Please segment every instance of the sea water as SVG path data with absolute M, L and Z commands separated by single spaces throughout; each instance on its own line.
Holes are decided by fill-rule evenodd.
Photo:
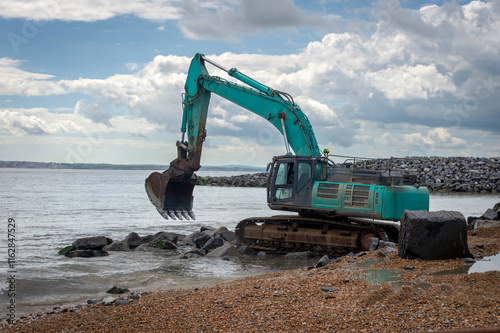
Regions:
M 194 210 L 197 220 L 166 220 L 159 215 L 147 197 L 144 188 L 144 180 L 154 170 L 83 170 L 61 169 L 0 169 L 0 254 L 0 286 L 7 290 L 9 271 L 15 269 L 15 301 L 19 313 L 27 313 L 38 307 L 50 307 L 58 304 L 79 302 L 102 295 L 114 285 L 121 285 L 135 291 L 168 289 L 199 286 L 219 281 L 280 270 L 313 265 L 317 258 L 309 262 L 286 261 L 280 256 L 233 258 L 229 261 L 211 258 L 179 259 L 181 251 L 143 252 L 110 252 L 110 256 L 91 258 L 69 258 L 56 254 L 59 250 L 81 237 L 105 236 L 115 240 L 123 240 L 130 232 L 136 232 L 141 236 L 154 234 L 160 231 L 174 232 L 187 235 L 198 230 L 204 225 L 215 227 L 224 226 L 233 231 L 238 222 L 245 218 L 259 216 L 271 216 L 282 212 L 271 211 L 267 206 L 265 188 L 249 188 L 197 186 L 194 191 Z M 430 204 L 431 210 L 458 210 L 466 216 L 479 216 L 488 208 L 500 201 L 500 195 L 456 194 L 432 194 Z M 15 264 L 10 268 L 7 263 L 9 244 L 15 243 Z M 200 176 L 229 176 L 246 172 L 198 172 Z M 8 223 L 10 219 L 15 222 L 15 242 L 9 241 Z M 5 293 L 0 298 L 0 304 L 7 304 L 12 299 Z

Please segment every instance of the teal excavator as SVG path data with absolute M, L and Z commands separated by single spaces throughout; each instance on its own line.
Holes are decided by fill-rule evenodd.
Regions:
M 267 187 L 267 202 L 270 209 L 299 213 L 266 217 L 247 218 L 238 223 L 235 232 L 238 242 L 256 249 L 281 252 L 311 251 L 320 254 L 339 255 L 358 250 L 367 250 L 373 237 L 388 241 L 398 241 L 398 225 L 390 221 L 398 221 L 405 210 L 429 210 L 429 190 L 418 185 L 416 172 L 409 170 L 386 169 L 376 170 L 359 168 L 356 163 L 335 164 L 328 157 L 328 150 L 320 151 L 312 126 L 307 117 L 289 94 L 271 88 L 251 78 L 234 68 L 228 69 L 208 59 L 202 54 L 196 54 L 191 63 L 186 81 L 182 107 L 181 140 L 176 143 L 178 155 L 164 173 L 154 172 L 146 179 L 145 186 L 149 199 L 165 219 L 195 219 L 193 212 L 193 191 L 197 181 L 195 172 L 199 170 L 203 143 L 207 135 L 206 124 L 210 95 L 214 93 L 264 118 L 284 136 L 286 155 L 274 157 L 269 165 Z M 208 74 L 205 63 L 209 63 L 247 85 L 238 84 Z

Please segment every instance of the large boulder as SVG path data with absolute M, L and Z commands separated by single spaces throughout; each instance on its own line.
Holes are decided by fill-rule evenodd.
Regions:
M 106 237 L 102 236 L 96 236 L 94 237 L 89 237 L 77 239 L 72 245 L 77 250 L 100 250 L 105 246 L 110 244 L 114 241 Z
M 399 236 L 399 256 L 403 258 L 420 258 L 426 260 L 435 260 L 473 257 L 467 245 L 467 227 L 465 218 L 460 212 L 452 211 L 437 211 L 433 212 L 419 211 L 405 211 L 401 219 L 401 224 Z
M 133 232 L 132 232 L 124 240 L 130 248 L 134 248 L 142 244 L 142 240 L 140 236 L 137 233 Z
M 217 237 L 213 237 L 208 240 L 204 245 L 202 248 L 205 252 L 209 253 L 208 252 L 214 249 L 224 245 L 224 241 L 222 237 L 218 236 Z
M 123 251 L 127 252 L 131 250 L 131 249 L 126 240 L 122 240 L 124 241 L 116 241 L 110 244 L 103 247 L 102 250 L 105 251 Z

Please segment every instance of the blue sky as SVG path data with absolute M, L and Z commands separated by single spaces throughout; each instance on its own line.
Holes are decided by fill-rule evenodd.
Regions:
M 88 0 L 0 2 L 0 160 L 106 163 L 167 163 L 175 157 L 175 141 L 180 138 L 181 95 L 190 60 L 198 51 L 229 68 L 234 67 L 265 84 L 291 94 L 311 121 L 321 148 L 328 148 L 336 154 L 371 157 L 408 156 L 500 156 L 500 100 L 500 3 L 491 1 L 432 2 L 381 0 L 377 2 L 332 0 L 304 1 L 281 0 L 133 1 L 104 0 L 97 3 Z M 220 98 L 212 97 L 207 127 L 208 135 L 202 159 L 204 165 L 240 164 L 262 166 L 285 151 L 281 135 L 264 120 Z M 208 67 L 210 73 L 224 77 L 224 72 Z

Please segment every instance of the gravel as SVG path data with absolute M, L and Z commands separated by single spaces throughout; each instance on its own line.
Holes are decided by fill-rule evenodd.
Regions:
M 13 325 L 3 327 L 3 332 L 103 332 L 112 331 L 225 332 L 315 332 L 323 331 L 360 332 L 404 332 L 438 330 L 471 329 L 500 327 L 500 271 L 492 271 L 484 273 L 442 275 L 444 271 L 456 269 L 467 265 L 460 259 L 429 261 L 400 259 L 394 251 L 383 257 L 377 256 L 378 249 L 360 257 L 347 257 L 319 268 L 300 269 L 244 278 L 207 287 L 179 290 L 170 290 L 147 293 L 121 306 L 96 304 L 91 304 L 78 307 L 56 309 L 53 314 L 34 314 Z M 482 256 L 494 255 L 500 251 L 500 227 L 486 229 L 469 231 L 468 243 L 473 254 L 480 248 Z M 377 282 L 373 281 L 374 272 L 393 276 L 390 282 Z

